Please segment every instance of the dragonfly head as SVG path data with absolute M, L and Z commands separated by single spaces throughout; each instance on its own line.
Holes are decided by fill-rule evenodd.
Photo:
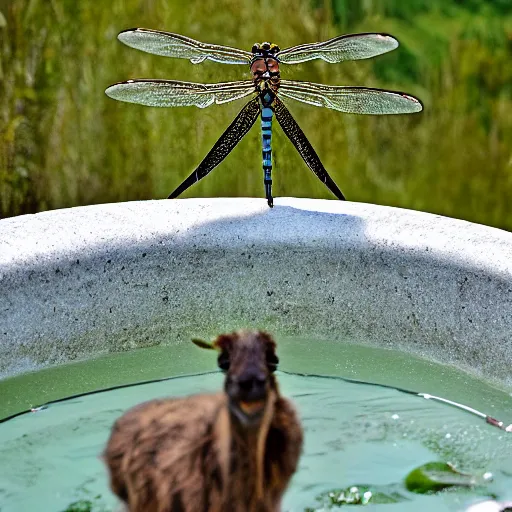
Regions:
M 277 55 L 280 50 L 277 45 L 266 42 L 254 44 L 252 50 L 253 56 L 251 60 L 251 73 L 256 84 L 262 81 L 271 80 L 278 81 L 280 76 L 279 69 L 279 62 Z
M 253 53 L 253 59 L 259 57 L 263 57 L 263 58 L 271 56 L 271 57 L 276 58 L 276 54 L 280 52 L 280 48 L 274 43 L 265 42 L 263 43 L 255 43 L 252 48 L 251 52 Z

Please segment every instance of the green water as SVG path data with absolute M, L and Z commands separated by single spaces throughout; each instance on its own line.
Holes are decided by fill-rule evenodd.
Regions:
M 305 446 L 299 469 L 285 498 L 283 510 L 302 511 L 307 507 L 321 507 L 314 497 L 332 489 L 363 485 L 398 492 L 399 502 L 387 505 L 368 505 L 369 509 L 431 511 L 463 510 L 467 503 L 493 494 L 502 499 L 512 499 L 512 435 L 490 426 L 481 419 L 457 409 L 390 389 L 316 377 L 308 377 L 278 372 L 282 393 L 292 398 L 300 411 L 305 432 Z M 106 473 L 98 457 L 106 441 L 112 421 L 129 407 L 150 398 L 214 391 L 222 387 L 221 373 L 210 374 L 184 377 L 85 396 L 51 405 L 45 410 L 20 416 L 0 425 L 0 508 L 2 512 L 27 510 L 64 511 L 74 501 L 89 500 L 97 511 L 115 510 L 116 501 L 108 490 Z M 309 343 L 304 340 L 278 340 L 283 370 L 329 374 L 392 384 L 460 401 L 501 419 L 507 424 L 512 423 L 512 396 L 455 370 L 391 351 L 345 344 Z M 68 394 L 124 382 L 161 377 L 189 371 L 211 370 L 215 360 L 210 353 L 185 344 L 174 348 L 162 347 L 141 350 L 36 373 L 0 382 L 0 416 Z M 485 490 L 441 493 L 437 495 L 419 496 L 407 492 L 402 485 L 403 478 L 415 467 L 434 460 L 450 461 L 465 471 L 476 473 L 493 472 L 494 479 Z

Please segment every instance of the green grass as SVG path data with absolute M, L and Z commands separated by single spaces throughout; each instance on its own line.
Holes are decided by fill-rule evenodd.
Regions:
M 165 197 L 194 169 L 243 105 L 244 100 L 203 110 L 193 107 L 157 109 L 116 102 L 104 96 L 104 89 L 112 83 L 134 77 L 178 79 L 201 82 L 215 82 L 250 78 L 246 68 L 206 62 L 196 66 L 185 60 L 152 56 L 129 48 L 116 41 L 118 31 L 137 26 L 173 31 L 204 41 L 250 49 L 254 41 L 271 40 L 284 47 L 359 31 L 379 31 L 394 34 L 402 42 L 398 51 L 370 60 L 331 65 L 315 61 L 282 69 L 282 77 L 334 84 L 362 85 L 402 90 L 421 97 L 426 110 L 420 115 L 375 117 L 351 116 L 290 101 L 286 102 L 336 182 L 350 200 L 425 210 L 512 230 L 512 44 L 512 4 L 507 0 L 454 0 L 308 1 L 284 0 L 243 2 L 239 0 L 205 0 L 186 4 L 167 0 L 113 0 L 107 3 L 66 0 L 0 0 L 0 133 L 0 217 L 84 204 Z M 263 196 L 260 134 L 256 126 L 214 172 L 187 192 L 184 197 L 229 196 Z M 280 129 L 275 129 L 275 195 L 333 198 L 308 169 Z

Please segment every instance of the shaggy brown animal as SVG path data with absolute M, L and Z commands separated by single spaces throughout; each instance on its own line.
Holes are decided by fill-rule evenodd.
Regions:
M 275 343 L 268 333 L 240 331 L 231 334 L 219 335 L 212 344 L 199 340 L 193 340 L 199 347 L 219 350 L 218 365 L 226 374 L 224 392 L 208 395 L 197 395 L 186 398 L 153 400 L 134 407 L 115 422 L 103 456 L 110 472 L 110 484 L 113 491 L 127 506 L 129 512 L 201 512 L 205 511 L 260 512 L 279 511 L 282 496 L 297 466 L 302 447 L 303 436 L 301 426 L 292 404 L 280 395 L 274 372 L 278 363 Z

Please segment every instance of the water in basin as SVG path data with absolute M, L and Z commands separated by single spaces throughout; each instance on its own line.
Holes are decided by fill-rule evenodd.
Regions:
M 315 498 L 331 490 L 364 485 L 395 493 L 396 503 L 366 506 L 372 509 L 430 511 L 463 510 L 466 504 L 492 495 L 502 499 L 512 499 L 512 435 L 487 424 L 481 419 L 458 409 L 388 388 L 289 372 L 302 372 L 347 377 L 388 384 L 446 397 L 478 408 L 511 424 L 512 396 L 505 391 L 494 388 L 455 369 L 434 364 L 397 352 L 354 345 L 296 340 L 279 340 L 278 351 L 284 372 L 277 373 L 282 393 L 294 400 L 301 415 L 305 432 L 304 455 L 283 504 L 283 510 L 302 511 L 309 507 L 320 510 L 323 503 Z M 152 398 L 215 391 L 222 387 L 223 375 L 215 372 L 189 376 L 91 394 L 52 404 L 40 411 L 19 416 L 0 424 L 0 508 L 3 512 L 30 510 L 60 512 L 77 502 L 94 511 L 116 510 L 117 502 L 108 489 L 106 472 L 99 457 L 113 421 L 132 405 Z M 216 357 L 183 343 L 175 347 L 158 347 L 104 357 L 96 360 L 38 372 L 0 382 L 0 417 L 63 396 L 117 384 L 212 368 Z M 433 495 L 415 495 L 402 486 L 405 475 L 415 467 L 434 460 L 449 461 L 465 471 L 477 474 L 492 472 L 493 480 L 483 489 L 443 492 Z

